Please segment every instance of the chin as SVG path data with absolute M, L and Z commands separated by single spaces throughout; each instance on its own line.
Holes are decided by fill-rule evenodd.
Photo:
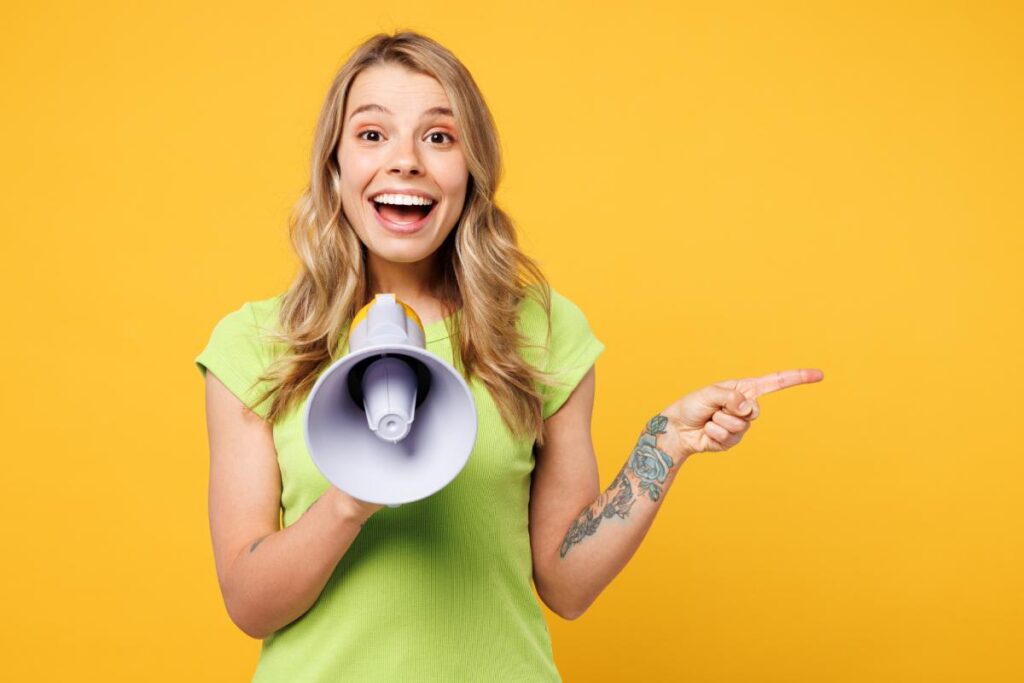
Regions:
M 422 245 L 409 245 L 408 248 L 396 247 L 392 245 L 388 245 L 384 249 L 374 249 L 375 254 L 380 258 L 393 263 L 417 263 L 431 256 L 433 252 L 423 249 Z

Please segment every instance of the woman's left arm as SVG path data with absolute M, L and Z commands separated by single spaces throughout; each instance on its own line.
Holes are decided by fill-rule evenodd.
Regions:
M 789 370 L 758 378 L 723 381 L 688 394 L 649 420 L 625 464 L 604 493 L 600 493 L 598 469 L 590 432 L 595 390 L 595 373 L 592 367 L 560 409 L 545 421 L 545 445 L 538 449 L 531 490 L 529 521 L 534 577 L 538 594 L 551 609 L 567 620 L 579 617 L 629 561 L 646 534 L 682 464 L 692 453 L 725 450 L 737 444 L 760 411 L 756 399 L 761 395 L 799 384 L 821 381 L 821 370 Z

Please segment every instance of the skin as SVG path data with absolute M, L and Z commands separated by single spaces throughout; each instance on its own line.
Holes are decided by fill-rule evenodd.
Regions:
M 529 498 L 529 535 L 537 592 L 551 609 L 567 619 L 580 616 L 637 550 L 682 464 L 693 454 L 723 452 L 736 445 L 760 414 L 759 396 L 785 388 L 820 381 L 824 375 L 818 370 L 790 370 L 763 377 L 720 382 L 687 394 L 648 421 L 623 467 L 602 494 L 590 431 L 596 381 L 593 367 L 557 412 L 545 422 L 545 445 L 539 448 Z M 452 107 L 438 81 L 391 64 L 365 70 L 356 77 L 349 91 L 338 154 L 343 212 L 367 251 L 371 285 L 377 292 L 392 292 L 412 306 L 428 324 L 441 317 L 440 309 L 430 292 L 435 253 L 460 220 L 470 177 L 453 117 L 424 112 Z M 333 486 L 327 492 L 331 505 L 310 507 L 296 525 L 274 532 L 280 484 L 265 490 L 267 520 L 246 533 L 250 541 L 236 554 L 233 567 L 226 594 L 251 596 L 266 587 L 255 599 L 233 599 L 249 632 L 259 637 L 293 621 L 316 597 L 363 522 L 383 506 L 357 501 Z M 378 223 L 370 198 L 387 187 L 419 189 L 438 201 L 425 227 L 411 237 L 390 232 Z M 292 544 L 323 549 L 312 563 L 308 555 L 295 567 L 288 564 L 296 557 Z M 388 110 L 349 114 L 366 104 L 377 104 Z M 265 435 L 266 453 L 272 453 L 272 441 Z M 268 455 L 266 472 L 275 473 Z M 224 390 L 224 403 L 234 399 Z M 310 577 L 295 581 L 303 571 Z
M 686 395 L 650 419 L 642 432 L 629 458 L 606 491 L 574 521 L 560 544 L 559 555 L 563 560 L 572 548 L 589 536 L 595 535 L 603 519 L 617 518 L 626 520 L 638 498 L 645 497 L 654 503 L 661 499 L 679 466 L 691 455 L 701 452 L 722 452 L 737 445 L 760 413 L 758 397 L 801 384 L 820 382 L 824 376 L 819 369 L 797 369 L 777 372 L 763 377 L 722 381 Z
M 392 292 L 420 313 L 425 324 L 440 318 L 439 308 L 428 290 L 435 270 L 435 253 L 456 225 L 464 206 L 469 180 L 468 169 L 453 116 L 443 114 L 424 114 L 435 107 L 452 108 L 440 83 L 433 78 L 393 64 L 365 68 L 354 80 L 349 90 L 337 159 L 341 172 L 341 193 L 343 213 L 367 249 L 368 270 L 374 291 Z M 437 200 L 425 227 L 414 235 L 397 235 L 379 224 L 370 198 L 385 188 L 418 189 Z M 380 105 L 391 113 L 373 110 L 355 113 L 357 109 L 370 104 Z
M 453 115 L 430 111 L 439 108 L 451 109 L 450 101 L 437 79 L 392 63 L 366 68 L 353 79 L 347 98 L 337 158 L 341 175 L 342 211 L 367 251 L 367 265 L 371 288 L 376 292 L 391 292 L 415 310 L 425 325 L 443 318 L 443 311 L 429 289 L 436 269 L 436 252 L 457 224 L 464 207 L 469 180 L 468 168 Z M 384 189 L 420 190 L 436 200 L 425 226 L 413 235 L 391 233 L 378 222 L 371 198 Z M 365 519 L 384 506 L 358 500 L 338 491 Z M 377 105 L 380 109 L 357 111 L 366 105 Z
M 649 420 L 622 469 L 603 494 L 597 484 L 597 467 L 589 432 L 593 406 L 594 374 L 592 368 L 562 409 L 545 423 L 550 442 L 539 455 L 531 492 L 530 527 L 535 579 L 542 599 L 565 618 L 577 618 L 631 557 L 650 525 L 680 465 L 693 453 L 724 451 L 738 444 L 760 412 L 757 397 L 783 388 L 822 380 L 821 370 L 788 370 L 763 377 L 723 381 L 688 394 Z M 428 324 L 442 315 L 428 287 L 436 270 L 435 253 L 456 225 L 464 206 L 470 176 L 453 117 L 423 112 L 451 104 L 437 80 L 392 64 L 366 69 L 354 80 L 348 96 L 338 154 L 342 178 L 341 194 L 344 214 L 367 249 L 370 280 L 375 291 L 391 291 L 414 308 Z M 439 201 L 425 227 L 415 235 L 396 235 L 379 225 L 370 198 L 382 189 L 392 187 L 422 190 Z M 353 499 L 363 520 L 382 507 Z M 602 527 L 601 540 L 570 553 L 585 539 L 596 535 Z M 390 111 L 351 112 L 367 104 L 379 105 Z M 625 523 L 600 526 L 611 518 Z M 751 404 L 743 410 L 738 406 L 743 400 Z
M 767 392 L 823 379 L 819 370 L 793 370 L 759 378 L 721 382 L 688 395 L 649 420 L 623 468 L 602 495 L 590 431 L 596 378 L 592 367 L 560 409 L 545 420 L 545 445 L 538 448 L 529 501 L 529 529 L 535 584 L 544 603 L 566 619 L 578 618 L 630 559 L 650 526 L 682 462 L 694 452 L 723 451 L 737 444 L 760 411 L 756 399 Z M 367 249 L 369 274 L 376 291 L 392 291 L 414 308 L 426 323 L 435 321 L 429 289 L 434 253 L 458 223 L 470 178 L 451 117 L 422 118 L 423 111 L 450 104 L 437 82 L 399 67 L 387 66 L 364 71 L 353 83 L 346 112 L 368 103 L 386 106 L 392 113 L 366 112 L 344 122 L 338 157 L 343 176 L 341 189 L 346 217 Z M 281 482 L 271 426 L 247 410 L 212 373 L 207 373 L 207 408 L 211 442 L 210 515 L 219 580 L 232 618 L 252 637 L 262 639 L 300 617 L 315 603 L 364 522 L 382 506 L 358 501 L 332 486 L 293 525 L 279 529 Z M 368 199 L 383 187 L 418 188 L 440 200 L 427 226 L 415 236 L 393 235 L 379 226 Z M 753 406 L 741 411 L 737 404 L 746 398 Z M 449 131 L 456 140 L 435 134 Z

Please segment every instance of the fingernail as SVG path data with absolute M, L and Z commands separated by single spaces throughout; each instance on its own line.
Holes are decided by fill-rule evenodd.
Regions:
M 739 406 L 739 410 L 741 413 L 745 413 L 749 410 L 750 406 L 748 402 L 744 401 Z

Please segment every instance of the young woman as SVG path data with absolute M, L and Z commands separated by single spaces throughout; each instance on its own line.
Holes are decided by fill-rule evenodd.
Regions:
M 285 293 L 245 305 L 221 319 L 196 363 L 205 376 L 211 457 L 210 522 L 218 577 L 228 614 L 245 633 L 264 641 L 254 680 L 559 681 L 547 629 L 530 581 L 545 604 L 566 619 L 578 618 L 629 560 L 647 531 L 679 467 L 692 452 L 725 450 L 738 442 L 759 411 L 756 399 L 761 393 L 822 378 L 820 371 L 796 370 L 758 379 L 723 382 L 684 397 L 648 421 L 630 458 L 603 495 L 590 436 L 595 361 L 603 349 L 579 308 L 551 288 L 534 262 L 519 250 L 513 224 L 493 201 L 501 170 L 499 143 L 491 115 L 470 73 L 448 50 L 421 34 L 376 35 L 354 51 L 331 85 L 316 128 L 310 183 L 293 213 L 289 232 L 302 266 Z M 299 409 L 322 370 L 347 353 L 348 322 L 377 292 L 391 292 L 414 309 L 424 323 L 427 349 L 460 369 L 471 387 L 478 413 L 477 441 L 467 465 L 451 483 L 427 499 L 391 508 L 355 499 L 329 484 L 312 464 L 304 443 Z

